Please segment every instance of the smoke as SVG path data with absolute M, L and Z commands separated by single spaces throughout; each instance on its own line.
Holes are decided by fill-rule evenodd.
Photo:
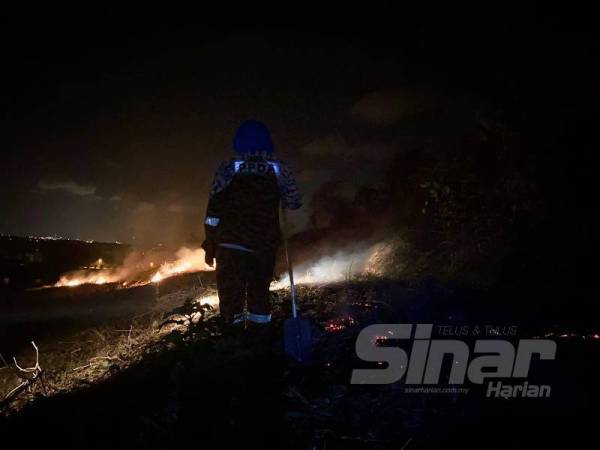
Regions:
M 367 240 L 344 245 L 338 250 L 319 248 L 313 248 L 314 253 L 323 255 L 312 259 L 308 258 L 294 268 L 294 284 L 315 284 L 347 281 L 358 276 L 369 276 L 381 278 L 396 278 L 409 272 L 411 257 L 411 245 L 397 233 L 392 235 L 378 240 Z M 291 286 L 287 271 L 279 280 L 271 285 L 272 290 L 282 289 Z
M 370 259 L 377 249 L 379 245 L 369 246 L 365 244 L 358 244 L 349 248 L 335 251 L 333 254 L 321 257 L 316 260 L 303 263 L 294 269 L 294 282 L 297 284 L 312 284 L 327 283 L 348 280 L 357 275 L 367 273 Z M 276 282 L 272 284 L 271 289 L 276 290 L 289 287 L 290 283 L 289 276 L 287 273 Z
M 61 276 L 55 287 L 72 287 L 84 284 L 95 284 L 120 283 L 124 286 L 130 286 L 136 284 L 144 284 L 150 282 L 158 282 L 171 276 L 183 273 L 215 270 L 205 264 L 204 249 L 192 249 L 182 246 L 174 255 L 160 249 L 154 249 L 150 251 L 133 251 L 128 255 L 120 266 L 113 268 L 88 268 L 67 273 Z

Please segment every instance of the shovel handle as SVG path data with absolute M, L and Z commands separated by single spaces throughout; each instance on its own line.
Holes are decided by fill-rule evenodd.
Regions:
M 288 271 L 289 278 L 290 282 L 291 295 L 292 307 L 292 315 L 295 320 L 297 318 L 296 293 L 293 275 L 293 270 L 292 261 L 290 255 L 288 240 L 288 234 L 289 230 L 287 220 L 287 213 L 285 208 L 282 208 L 282 216 L 284 228 L 284 246 Z

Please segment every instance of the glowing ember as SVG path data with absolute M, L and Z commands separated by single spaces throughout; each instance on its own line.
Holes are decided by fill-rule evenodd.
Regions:
M 600 335 L 596 333 L 592 333 L 562 332 L 551 332 L 553 331 L 543 334 L 543 337 L 547 338 L 556 337 L 565 339 L 568 338 L 572 338 L 589 339 L 587 338 L 596 339 L 600 339 Z M 532 336 L 536 339 L 539 339 L 539 336 Z
M 375 336 L 375 337 L 372 342 L 378 346 L 382 346 L 381 345 L 386 343 L 390 338 L 388 336 L 384 335 L 379 335 L 381 336 Z
M 344 325 L 335 323 L 329 323 L 325 325 L 325 330 L 332 333 L 341 331 L 346 328 Z
M 357 324 L 356 320 L 350 316 L 347 317 L 332 319 L 327 322 L 324 329 L 328 332 L 333 333 L 341 331 L 349 327 Z

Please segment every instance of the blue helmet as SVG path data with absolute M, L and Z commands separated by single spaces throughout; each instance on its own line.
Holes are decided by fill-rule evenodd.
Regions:
M 262 122 L 255 120 L 247 120 L 242 123 L 238 129 L 233 140 L 233 147 L 236 152 L 241 155 L 262 152 L 269 154 L 272 154 L 274 150 L 270 133 L 267 127 Z

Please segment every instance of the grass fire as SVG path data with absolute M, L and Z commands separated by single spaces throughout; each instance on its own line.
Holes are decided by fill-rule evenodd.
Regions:
M 166 278 L 179 274 L 214 270 L 206 265 L 204 261 L 204 252 L 201 248 L 193 250 L 182 246 L 175 254 L 175 259 L 157 264 L 153 261 L 145 262 L 152 256 L 144 254 L 134 254 L 127 257 L 123 265 L 115 268 L 104 268 L 101 264 L 92 270 L 88 269 L 76 270 L 60 276 L 60 279 L 52 286 L 57 287 L 75 287 L 84 284 L 99 284 L 116 283 L 124 287 L 149 283 L 157 283 Z M 147 273 L 155 271 L 148 279 Z
M 80 18 L 52 3 L 48 13 L 30 5 L 25 15 L 5 8 L 2 62 L 0 240 L 0 448 L 154 449 L 229 448 L 316 450 L 589 448 L 595 445 L 600 327 L 597 310 L 597 228 L 592 206 L 597 203 L 596 104 L 592 99 L 598 84 L 594 14 L 546 5 L 528 16 L 526 9 L 495 8 L 492 13 L 418 16 L 384 5 L 361 4 L 359 19 L 352 19 L 351 5 L 322 2 L 314 9 L 301 2 L 293 12 L 311 11 L 297 28 L 280 14 L 275 28 L 259 22 L 268 15 L 258 7 L 229 8 L 222 24 L 212 8 L 173 21 L 174 5 L 163 4 L 158 18 L 147 17 L 152 8 L 90 8 Z

